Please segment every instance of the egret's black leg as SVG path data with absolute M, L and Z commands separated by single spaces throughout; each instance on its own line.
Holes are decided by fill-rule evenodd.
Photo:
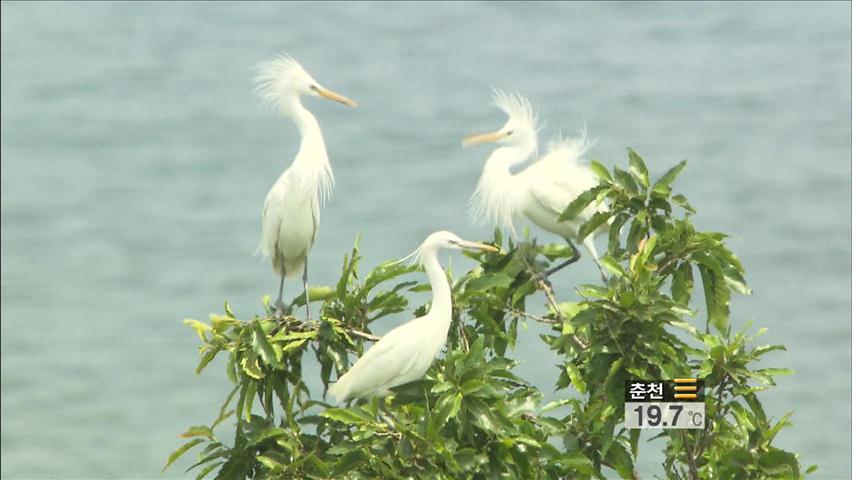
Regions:
M 574 263 L 580 259 L 581 255 L 579 251 L 576 247 L 571 241 L 567 241 L 572 250 L 572 257 L 550 269 L 545 272 L 545 277 L 548 277 L 553 274 L 557 272 L 570 264 Z
M 310 319 L 310 309 L 309 305 L 310 301 L 308 289 L 308 261 L 306 256 L 305 260 L 303 272 L 303 282 L 305 298 L 306 316 L 306 320 Z
M 279 294 L 275 304 L 276 309 L 276 313 L 280 316 L 285 315 L 287 310 L 287 305 L 283 301 L 283 288 L 285 276 L 285 273 L 282 269 L 281 275 L 281 279 L 279 287 Z

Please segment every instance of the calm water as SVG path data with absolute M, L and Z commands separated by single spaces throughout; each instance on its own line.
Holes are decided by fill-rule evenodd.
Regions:
M 259 106 L 252 93 L 252 65 L 282 51 L 293 54 L 323 83 L 361 102 L 356 110 L 317 100 L 308 101 L 324 130 L 339 186 L 326 209 L 310 272 L 314 283 L 331 283 L 355 235 L 361 231 L 365 266 L 408 253 L 430 231 L 445 227 L 467 237 L 487 238 L 491 229 L 470 227 L 463 212 L 488 150 L 459 148 L 462 135 L 500 125 L 504 118 L 488 104 L 491 85 L 526 93 L 548 121 L 545 136 L 586 126 L 598 141 L 592 153 L 607 164 L 624 164 L 627 144 L 642 152 L 657 175 L 683 157 L 692 162 L 678 183 L 699 210 L 700 227 L 734 233 L 732 244 L 748 269 L 755 296 L 735 300 L 735 323 L 770 327 L 763 340 L 789 346 L 770 363 L 799 371 L 763 397 L 773 416 L 795 408 L 795 429 L 782 432 L 779 444 L 802 454 L 804 464 L 820 463 L 819 478 L 850 478 L 850 94 L 850 4 L 294 4 L 2 4 L 2 477 L 155 478 L 183 427 L 211 421 L 228 388 L 219 364 L 195 377 L 196 339 L 180 321 L 186 317 L 204 318 L 228 298 L 243 317 L 257 312 L 261 296 L 277 286 L 269 267 L 251 256 L 258 242 L 260 206 L 270 185 L 290 161 L 298 143 L 294 127 Z M 556 370 L 533 368 L 532 363 L 554 361 L 530 333 L 517 354 L 526 362 L 519 373 L 548 386 Z M 598 278 L 590 261 L 559 277 L 556 288 L 568 295 L 573 284 Z M 647 477 L 658 471 L 659 456 L 642 456 L 641 471 Z M 381 326 L 387 329 L 406 318 L 401 315 Z M 182 477 L 179 467 L 166 476 Z

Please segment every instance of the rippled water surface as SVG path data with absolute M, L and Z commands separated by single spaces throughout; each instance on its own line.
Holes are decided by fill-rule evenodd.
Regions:
M 491 85 L 526 93 L 548 121 L 544 136 L 573 132 L 585 125 L 597 141 L 591 155 L 609 165 L 625 163 L 625 145 L 639 150 L 658 174 L 682 158 L 691 160 L 678 185 L 699 209 L 699 226 L 735 234 L 731 244 L 748 269 L 755 296 L 734 302 L 735 325 L 768 326 L 765 341 L 789 346 L 770 363 L 798 371 L 763 397 L 772 416 L 794 408 L 796 428 L 782 432 L 779 444 L 801 453 L 804 465 L 819 463 L 821 478 L 850 478 L 850 8 L 849 4 L 484 4 L 318 4 L 124 3 L 46 4 L 2 3 L 2 477 L 154 478 L 186 425 L 210 422 L 229 387 L 218 365 L 195 377 L 196 339 L 180 319 L 203 318 L 229 298 L 239 316 L 252 316 L 277 283 L 268 266 L 251 256 L 258 242 L 260 208 L 268 188 L 293 157 L 298 141 L 294 127 L 257 104 L 251 81 L 253 64 L 282 51 L 292 53 L 323 83 L 361 102 L 356 110 L 313 99 L 306 102 L 322 124 L 338 182 L 310 262 L 313 283 L 332 283 L 355 236 L 361 231 L 365 267 L 408 253 L 433 229 L 447 228 L 469 238 L 488 238 L 490 229 L 470 226 L 463 213 L 488 149 L 461 150 L 459 139 L 468 133 L 500 125 L 504 119 L 489 103 Z M 557 370 L 534 366 L 553 362 L 531 330 L 519 350 L 521 375 L 548 386 Z M 572 285 L 598 278 L 587 260 L 560 275 L 554 287 L 569 297 Z M 659 459 L 648 446 L 640 464 L 644 476 L 658 472 Z M 386 329 L 406 319 L 400 315 L 381 326 Z M 179 467 L 166 476 L 182 477 Z

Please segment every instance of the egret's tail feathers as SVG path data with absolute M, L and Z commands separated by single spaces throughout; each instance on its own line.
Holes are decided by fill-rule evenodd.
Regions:
M 590 235 L 583 240 L 583 244 L 593 258 L 596 263 L 600 265 L 599 257 L 596 248 L 595 244 L 594 244 L 592 235 Z
M 345 377 L 341 377 L 338 381 L 328 387 L 328 393 L 334 398 L 336 402 L 341 403 L 345 402 L 349 398 L 348 386 Z
M 263 241 L 261 241 L 261 242 L 255 250 L 251 256 L 258 257 L 262 260 L 269 257 L 270 256 Z

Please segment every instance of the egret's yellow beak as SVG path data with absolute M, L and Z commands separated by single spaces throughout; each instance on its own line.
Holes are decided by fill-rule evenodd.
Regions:
M 342 95 L 327 89 L 323 87 L 315 86 L 311 87 L 317 94 L 324 98 L 335 101 L 348 106 L 353 107 L 357 106 L 357 102 L 354 101 Z
M 505 137 L 506 133 L 499 131 L 495 132 L 482 134 L 477 134 L 469 136 L 463 139 L 462 144 L 465 147 L 467 147 L 484 143 L 488 143 L 495 142 Z
M 476 242 L 465 241 L 461 241 L 457 244 L 464 248 L 475 249 L 487 252 L 499 252 L 500 250 L 499 248 L 492 245 Z

